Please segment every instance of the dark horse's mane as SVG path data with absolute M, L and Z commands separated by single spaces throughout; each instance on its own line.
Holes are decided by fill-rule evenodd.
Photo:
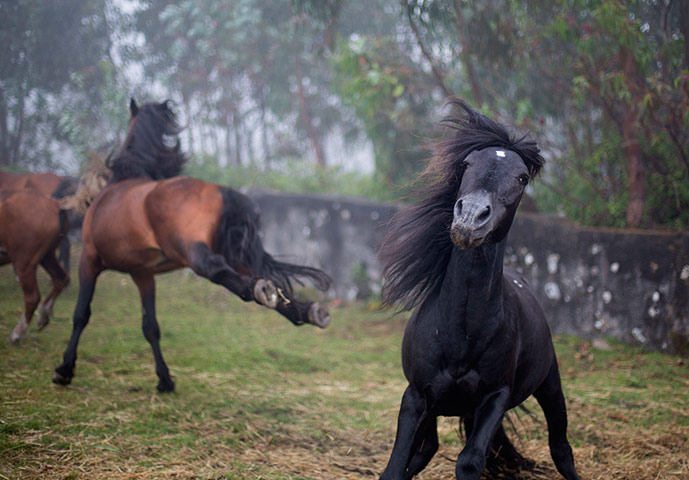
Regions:
M 459 114 L 452 114 L 442 120 L 441 125 L 448 128 L 450 135 L 432 146 L 433 155 L 426 168 L 416 180 L 416 187 L 412 195 L 418 202 L 414 205 L 403 209 L 391 219 L 386 236 L 381 245 L 379 255 L 384 265 L 383 304 L 389 306 L 397 304 L 404 310 L 410 310 L 421 302 L 442 283 L 453 246 L 449 233 L 454 205 L 465 168 L 465 159 L 473 151 L 491 147 L 503 148 L 517 153 L 525 163 L 532 177 L 536 175 L 545 163 L 536 144 L 525 136 L 518 138 L 512 137 L 504 126 L 475 111 L 465 102 L 457 98 L 451 98 L 448 103 L 456 109 L 460 110 Z
M 186 162 L 186 157 L 181 151 L 180 143 L 177 136 L 182 129 L 179 125 L 175 114 L 171 109 L 168 100 L 161 103 L 148 103 L 141 106 L 135 116 L 124 144 L 117 155 L 110 163 L 109 167 L 112 172 L 111 182 L 116 182 L 132 178 L 150 178 L 154 180 L 173 177 L 180 174 Z

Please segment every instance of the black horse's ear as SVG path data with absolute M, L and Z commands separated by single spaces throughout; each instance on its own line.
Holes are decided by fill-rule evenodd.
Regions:
M 131 116 L 134 117 L 138 114 L 139 109 L 133 97 L 130 100 L 130 105 L 129 107 Z

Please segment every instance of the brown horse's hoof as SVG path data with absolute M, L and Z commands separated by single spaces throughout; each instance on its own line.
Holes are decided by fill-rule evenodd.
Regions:
M 8 337 L 7 338 L 7 342 L 11 344 L 16 346 L 20 344 L 21 340 L 21 337 L 16 336 L 13 334 L 12 334 Z
M 65 386 L 70 384 L 72 379 L 71 377 L 65 377 L 56 372 L 55 371 L 52 378 L 52 382 L 56 384 Z
M 330 322 L 330 315 L 328 309 L 317 302 L 314 302 L 309 309 L 308 314 L 308 322 L 321 328 L 324 328 L 328 326 Z
M 259 303 L 269 308 L 273 309 L 277 306 L 279 297 L 277 289 L 271 280 L 259 279 L 255 283 L 253 291 L 255 300 Z

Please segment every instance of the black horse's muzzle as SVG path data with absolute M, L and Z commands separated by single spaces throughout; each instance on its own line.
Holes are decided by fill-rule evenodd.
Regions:
M 454 209 L 453 221 L 451 226 L 450 233 L 451 239 L 454 244 L 464 249 L 473 248 L 482 244 L 492 229 L 493 219 L 490 195 L 486 192 L 478 191 L 480 192 L 472 192 L 459 198 L 455 204 Z

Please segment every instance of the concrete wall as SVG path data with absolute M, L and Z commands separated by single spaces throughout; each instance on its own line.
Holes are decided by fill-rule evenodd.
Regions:
M 570 333 L 589 338 L 608 335 L 626 342 L 674 352 L 689 353 L 689 235 L 659 232 L 632 232 L 578 227 L 556 218 L 532 214 L 519 214 L 515 220 L 509 239 L 506 262 L 522 271 L 538 295 L 555 333 Z M 381 268 L 374 253 L 382 235 L 382 224 L 395 213 L 397 206 L 357 199 L 318 195 L 304 195 L 250 191 L 261 209 L 264 241 L 267 250 L 287 260 L 321 267 L 334 278 L 335 286 L 332 294 L 347 300 L 379 291 Z

